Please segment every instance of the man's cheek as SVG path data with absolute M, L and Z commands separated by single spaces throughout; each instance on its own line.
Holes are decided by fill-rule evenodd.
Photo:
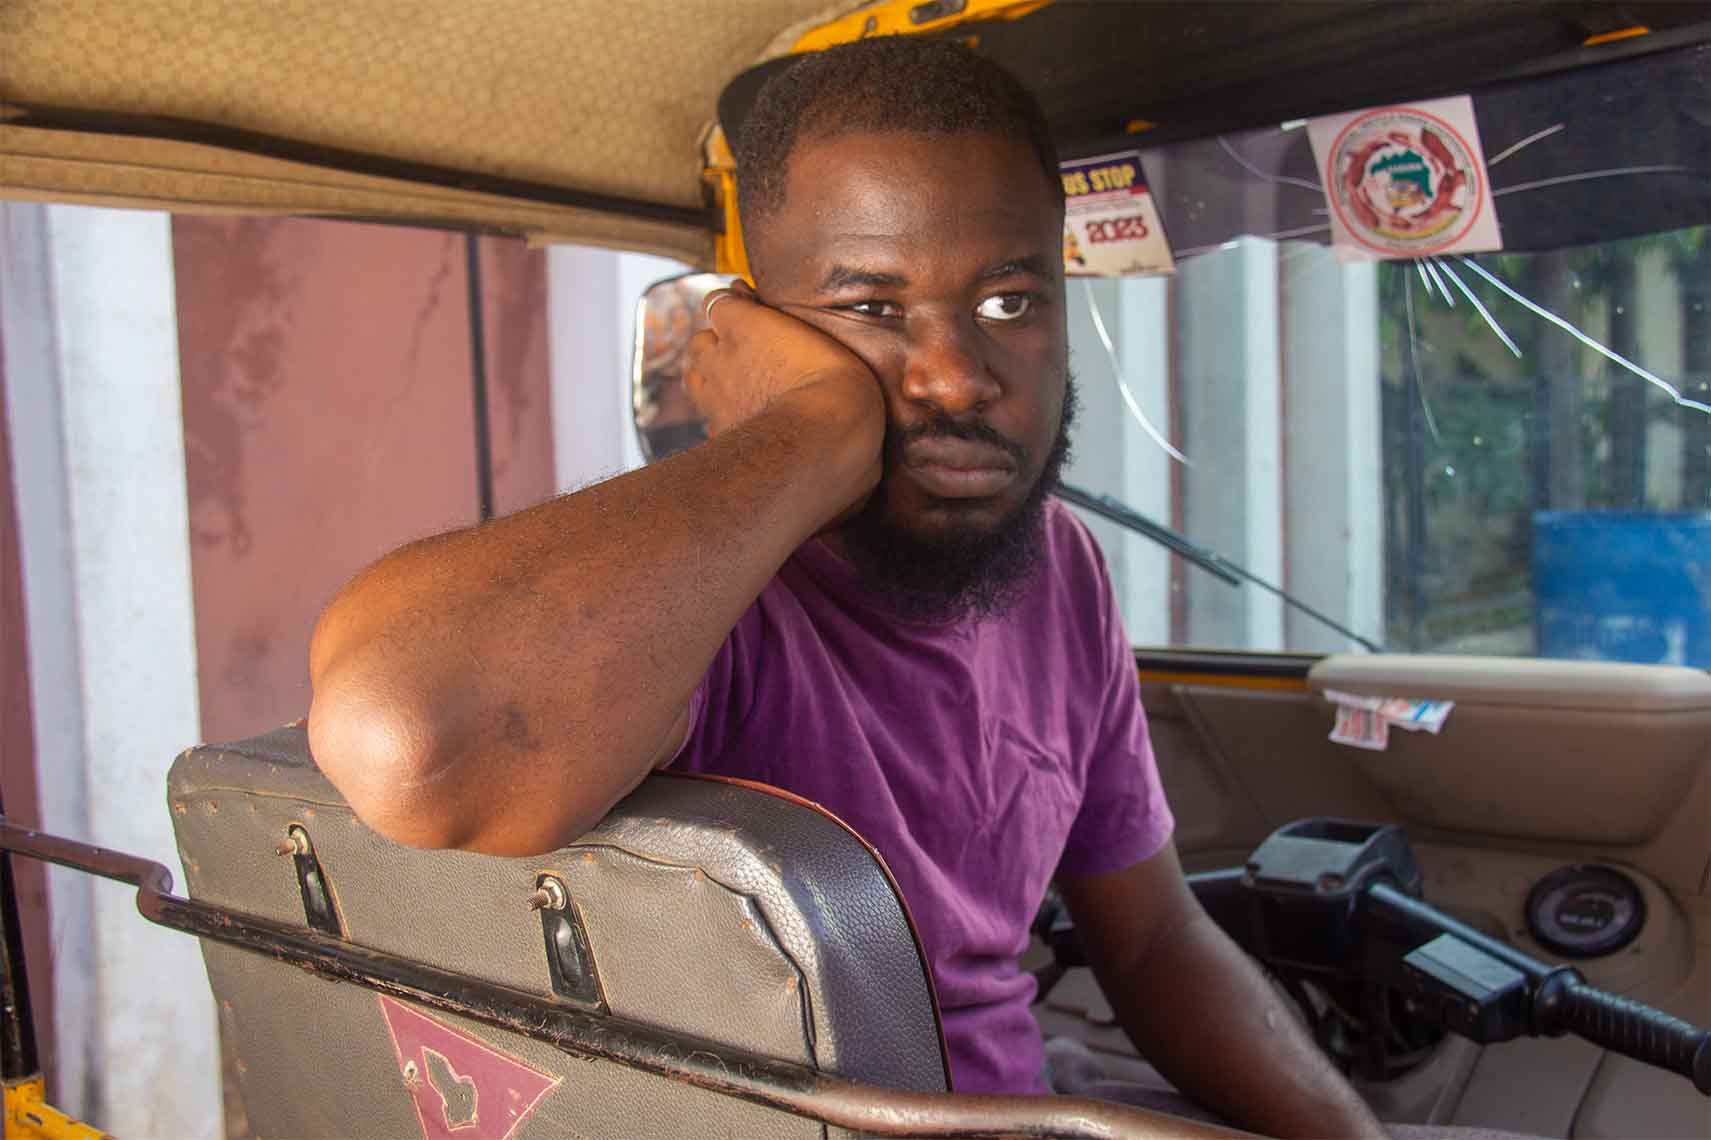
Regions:
M 807 312 L 796 314 L 805 322 L 827 335 L 858 357 L 875 376 L 886 382 L 894 374 L 898 352 L 896 344 L 896 334 L 849 319 L 823 313 Z
M 883 380 L 889 374 L 886 370 L 894 361 L 897 355 L 894 334 L 853 319 L 804 305 L 768 300 L 763 294 L 762 301 L 827 336 L 857 356 L 868 369 Z
M 902 395 L 905 356 L 894 342 L 895 338 L 883 332 L 871 335 L 864 331 L 852 336 L 847 328 L 838 341 L 857 356 L 878 381 L 886 405 L 888 439 L 913 425 L 921 413 L 921 409 Z

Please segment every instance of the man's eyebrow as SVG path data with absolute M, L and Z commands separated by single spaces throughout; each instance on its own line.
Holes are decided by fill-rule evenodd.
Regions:
M 1018 274 L 1030 274 L 1042 277 L 1050 277 L 1050 265 L 1046 257 L 1036 254 L 1007 261 L 983 271 L 980 276 L 980 281 L 988 281 Z
M 820 282 L 819 290 L 829 292 L 851 287 L 880 288 L 878 289 L 899 288 L 907 284 L 907 279 L 900 275 L 845 265 L 834 265 Z
M 846 265 L 833 265 L 821 280 L 819 290 L 829 292 L 852 287 L 888 289 L 904 287 L 908 282 L 904 275 Z M 1050 277 L 1050 264 L 1045 256 L 1036 254 L 1009 260 L 982 271 L 978 278 L 982 282 L 1019 274 L 1029 274 L 1042 277 Z

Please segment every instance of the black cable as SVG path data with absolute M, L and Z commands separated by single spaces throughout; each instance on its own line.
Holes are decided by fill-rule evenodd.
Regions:
M 465 236 L 466 252 L 466 279 L 469 315 L 472 385 L 473 389 L 475 451 L 479 520 L 484 523 L 493 517 L 494 502 L 489 421 L 486 350 L 485 345 L 483 296 L 478 235 L 468 232 Z

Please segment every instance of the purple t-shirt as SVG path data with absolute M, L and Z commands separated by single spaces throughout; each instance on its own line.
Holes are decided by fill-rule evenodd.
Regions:
M 992 619 L 931 625 L 898 619 L 861 590 L 852 567 L 816 540 L 798 550 L 734 627 L 692 699 L 690 732 L 675 764 L 680 768 L 760 780 L 813 800 L 841 817 L 880 851 L 903 891 L 933 971 L 958 1092 L 1043 1092 L 1041 1041 L 1029 1011 L 1035 983 L 1018 965 L 1034 914 L 1054 872 L 1074 877 L 1119 870 L 1153 855 L 1170 837 L 1174 822 L 1160 787 L 1140 701 L 1135 666 L 1100 553 L 1080 521 L 1053 499 L 1045 517 L 1046 553 L 1034 583 L 1011 611 Z

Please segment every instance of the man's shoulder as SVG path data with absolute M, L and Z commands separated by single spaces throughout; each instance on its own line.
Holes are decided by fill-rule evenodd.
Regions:
M 1105 561 L 1091 532 L 1068 506 L 1055 498 L 1049 499 L 1042 513 L 1041 557 L 1029 586 L 1003 620 L 1030 644 L 1063 644 L 1081 647 L 1073 652 L 1096 652 L 1112 620 L 1115 601 Z
M 1068 505 L 1054 496 L 1048 499 L 1043 512 L 1044 556 L 1053 573 L 1053 577 L 1066 585 L 1091 581 L 1104 582 L 1108 577 L 1104 557 L 1090 530 Z

